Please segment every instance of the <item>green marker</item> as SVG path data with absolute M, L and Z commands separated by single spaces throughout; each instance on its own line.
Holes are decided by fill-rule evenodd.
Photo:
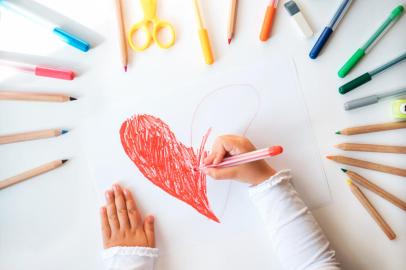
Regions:
M 373 76 L 374 76 L 395 65 L 405 60 L 406 60 L 406 52 L 404 53 L 381 66 L 374 69 L 374 70 L 367 72 L 356 78 L 345 84 L 340 87 L 339 88 L 339 93 L 341 94 L 345 94 L 350 91 L 372 80 Z
M 380 39 L 400 17 L 403 14 L 404 8 L 402 5 L 400 5 L 394 8 L 389 16 L 377 30 L 368 40 L 362 47 L 357 50 L 343 66 L 338 72 L 338 76 L 342 78 L 346 76 L 350 71 L 372 48 Z

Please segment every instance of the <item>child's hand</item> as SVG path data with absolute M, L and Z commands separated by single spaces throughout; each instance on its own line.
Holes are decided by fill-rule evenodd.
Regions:
M 256 185 L 268 179 L 268 178 L 277 172 L 271 168 L 265 160 L 260 160 L 254 162 L 248 163 L 233 167 L 223 168 L 208 168 L 204 169 L 205 173 L 213 178 L 218 180 L 225 179 L 232 179 Z M 224 157 L 236 155 L 256 150 L 255 146 L 246 138 L 244 137 L 232 135 L 225 135 L 217 138 L 213 146 L 212 151 L 204 161 L 204 165 L 218 164 L 222 161 Z
M 148 216 L 143 221 L 134 199 L 129 190 L 120 187 L 118 184 L 113 185 L 113 190 L 107 190 L 105 194 L 106 195 L 107 205 L 101 208 L 100 214 L 101 214 L 102 231 L 104 248 L 108 248 L 116 246 L 130 246 L 151 247 L 155 247 L 154 222 L 154 216 Z

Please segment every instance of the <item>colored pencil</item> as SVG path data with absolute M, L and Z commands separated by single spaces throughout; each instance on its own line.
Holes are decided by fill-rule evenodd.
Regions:
M 59 136 L 68 132 L 67 130 L 61 129 L 48 129 L 50 130 L 45 130 L 29 132 L 14 134 L 8 135 L 4 135 L 0 136 L 0 145 L 2 144 L 6 144 L 19 142 L 33 140 L 48 138 L 55 137 Z
M 263 41 L 267 41 L 271 35 L 272 28 L 279 0 L 271 0 L 266 10 L 265 16 L 262 25 L 260 36 L 260 40 Z
M 118 24 L 119 36 L 120 43 L 121 59 L 123 67 L 124 67 L 124 71 L 127 72 L 128 60 L 128 50 L 126 38 L 125 24 L 124 20 L 124 16 L 123 5 L 122 0 L 116 0 L 116 12 Z
M 70 96 L 58 94 L 38 93 L 17 92 L 7 91 L 0 91 L 0 100 L 13 100 L 30 101 L 34 101 L 55 102 L 64 102 L 78 100 L 75 98 Z
M 390 240 L 396 239 L 396 235 L 391 228 L 386 222 L 383 218 L 370 202 L 358 187 L 349 179 L 347 182 L 352 192 L 359 201 L 364 207 L 370 215 Z
M 349 101 L 344 104 L 344 109 L 346 110 L 350 110 L 359 108 L 367 106 L 378 103 L 381 99 L 382 99 L 399 96 L 404 95 L 406 94 L 406 87 L 400 89 L 379 94 L 367 96 Z
M 200 6 L 200 4 L 199 0 L 193 0 L 195 11 L 196 16 L 199 30 L 198 29 L 199 38 L 204 58 L 206 64 L 210 65 L 214 63 L 214 57 L 208 32 L 205 26 Z
M 335 146 L 338 148 L 345 151 L 354 151 L 369 152 L 390 153 L 402 154 L 406 154 L 406 146 L 402 146 L 382 145 L 367 144 L 349 143 L 342 143 Z
M 234 36 L 236 23 L 237 14 L 238 4 L 238 0 L 231 0 L 230 14 L 229 17 L 228 36 L 228 44 L 230 44 Z
M 347 128 L 340 131 L 337 131 L 336 134 L 343 135 L 354 135 L 368 133 L 391 130 L 400 129 L 406 128 L 406 121 L 396 121 L 398 122 L 393 122 L 377 124 L 376 124 L 354 127 Z
M 280 146 L 273 146 L 271 147 L 257 150 L 250 152 L 225 158 L 223 160 L 221 163 L 214 165 L 208 165 L 201 168 L 199 169 L 212 168 L 223 168 L 227 167 L 236 166 L 247 163 L 267 158 L 267 157 L 274 156 L 281 154 L 283 152 L 283 148 Z
M 358 174 L 352 171 L 345 169 L 340 169 L 345 173 L 356 183 L 364 187 L 377 194 L 377 195 L 390 202 L 401 209 L 405 211 L 406 211 L 406 202 L 403 201 L 392 194 L 384 190 L 375 184 Z
M 51 162 L 50 162 L 22 173 L 4 180 L 0 181 L 0 190 L 29 179 L 34 177 L 45 173 L 55 169 L 59 167 L 67 161 L 68 160 L 56 160 Z
M 339 163 L 357 167 L 378 171 L 390 174 L 406 177 L 406 169 L 399 168 L 385 165 L 357 159 L 347 157 L 343 156 L 327 156 L 327 158 L 334 161 Z

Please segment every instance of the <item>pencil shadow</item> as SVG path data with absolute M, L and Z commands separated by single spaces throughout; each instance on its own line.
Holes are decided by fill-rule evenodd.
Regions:
M 56 11 L 49 8 L 35 1 L 31 0 L 13 0 L 15 4 L 25 8 L 38 15 L 45 18 L 51 22 L 59 26 L 68 32 L 73 34 L 84 40 L 90 44 L 91 49 L 96 47 L 102 43 L 104 39 L 101 35 L 89 28 L 61 14 Z

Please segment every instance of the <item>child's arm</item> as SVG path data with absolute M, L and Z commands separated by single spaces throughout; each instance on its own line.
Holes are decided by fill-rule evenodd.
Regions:
M 158 251 L 155 247 L 154 220 L 154 216 L 148 216 L 143 221 L 134 199 L 129 190 L 122 188 L 117 184 L 113 186 L 113 190 L 106 191 L 106 197 L 107 205 L 100 210 L 101 217 L 102 231 L 104 248 L 105 248 L 103 256 L 108 270 L 152 270 L 155 262 L 158 256 Z
M 233 179 L 252 184 L 249 191 L 253 201 L 265 223 L 276 253 L 285 269 L 292 270 L 296 269 L 321 270 L 336 270 L 340 268 L 338 263 L 327 239 L 311 213 L 299 196 L 290 182 L 292 177 L 289 170 L 277 172 L 270 167 L 266 161 L 262 160 L 238 166 L 220 169 L 206 169 L 206 173 L 216 179 Z M 255 148 L 247 138 L 229 135 L 220 137 L 215 142 L 211 153 L 205 160 L 206 165 L 220 163 L 225 156 L 239 154 L 255 150 Z

